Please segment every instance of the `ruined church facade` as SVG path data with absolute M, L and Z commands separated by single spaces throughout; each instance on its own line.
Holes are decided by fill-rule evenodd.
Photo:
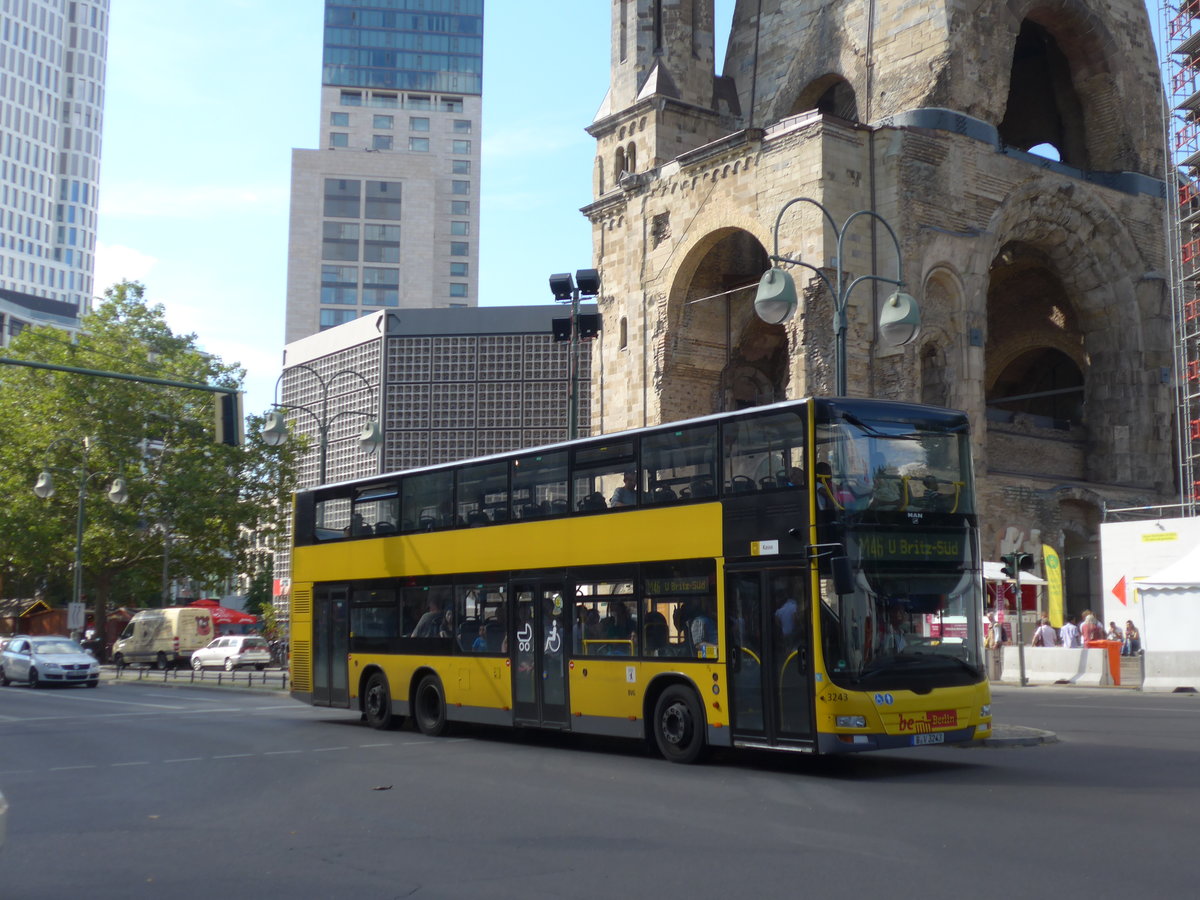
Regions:
M 921 307 L 922 331 L 909 346 L 887 347 L 874 325 L 891 286 L 863 281 L 848 298 L 848 393 L 963 408 L 972 420 L 985 559 L 1050 543 L 1065 559 L 1069 610 L 1076 612 L 1100 594 L 1097 533 L 1104 508 L 1170 501 L 1174 497 L 1172 333 L 1167 283 L 1161 90 L 1148 17 L 1141 0 L 966 0 L 917 3 L 882 0 L 737 0 L 722 74 L 715 73 L 713 0 L 613 0 L 610 91 L 589 131 L 597 143 L 592 202 L 583 210 L 593 226 L 593 260 L 602 275 L 604 332 L 593 363 L 593 430 L 606 432 L 833 391 L 833 299 L 815 274 L 793 268 L 801 294 L 799 312 L 784 325 L 767 325 L 754 314 L 755 288 L 775 252 L 851 278 L 872 273 L 902 279 Z M 858 216 L 843 236 L 840 260 L 835 229 L 860 209 L 879 214 L 897 238 L 868 216 Z M 784 204 L 800 196 L 828 208 L 833 227 L 813 203 Z

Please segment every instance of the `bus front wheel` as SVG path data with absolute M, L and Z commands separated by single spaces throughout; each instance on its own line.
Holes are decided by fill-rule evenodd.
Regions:
M 655 706 L 653 726 L 655 741 L 660 752 L 667 761 L 685 764 L 695 763 L 701 759 L 705 749 L 704 720 L 702 710 L 694 692 L 686 687 L 673 686 L 667 688 L 659 698 Z
M 392 713 L 390 693 L 386 676 L 381 672 L 375 672 L 368 680 L 363 697 L 363 712 L 365 721 L 370 727 L 381 730 L 387 730 L 393 728 L 397 723 Z
M 416 724 L 421 733 L 431 737 L 437 737 L 446 733 L 447 723 L 443 688 L 437 675 L 426 675 L 417 686 L 413 711 Z

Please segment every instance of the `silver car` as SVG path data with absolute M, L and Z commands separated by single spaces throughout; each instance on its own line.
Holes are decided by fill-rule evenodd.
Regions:
M 66 636 L 17 636 L 10 639 L 0 655 L 0 686 L 6 686 L 15 681 L 26 682 L 33 688 L 57 684 L 83 684 L 91 688 L 97 687 L 100 677 L 100 663 L 75 641 Z
M 199 671 L 206 667 L 222 667 L 227 671 L 232 671 L 238 668 L 253 666 L 256 670 L 264 670 L 271 661 L 269 646 L 264 638 L 257 636 L 234 635 L 217 638 L 205 647 L 194 651 L 191 656 L 191 664 L 194 670 Z

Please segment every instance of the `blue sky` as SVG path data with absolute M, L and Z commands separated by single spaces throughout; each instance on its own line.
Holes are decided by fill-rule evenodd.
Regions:
M 174 331 L 195 334 L 203 348 L 248 369 L 246 411 L 261 412 L 271 401 L 282 352 L 291 149 L 317 147 L 323 0 L 112 0 L 95 292 L 125 277 L 145 282 L 150 300 L 163 304 Z M 590 201 L 594 142 L 583 130 L 593 119 L 608 87 L 610 4 L 604 0 L 489 0 L 486 6 L 480 268 L 480 305 L 548 303 L 547 275 L 591 265 L 591 230 L 578 209 Z M 718 56 L 722 55 L 734 0 L 717 0 Z

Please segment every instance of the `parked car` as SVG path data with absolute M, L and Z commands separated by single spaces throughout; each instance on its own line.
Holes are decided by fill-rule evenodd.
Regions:
M 199 671 L 207 667 L 222 667 L 228 672 L 239 668 L 252 666 L 258 670 L 264 670 L 271 661 L 270 649 L 265 639 L 259 636 L 236 635 L 218 638 L 203 648 L 193 651 L 191 657 L 191 664 L 194 670 Z
M 0 653 L 0 685 L 6 686 L 15 681 L 26 682 L 32 687 L 60 684 L 86 684 L 90 689 L 98 686 L 100 675 L 100 664 L 92 655 L 85 652 L 77 642 L 66 636 L 17 636 L 10 639 L 7 646 Z

